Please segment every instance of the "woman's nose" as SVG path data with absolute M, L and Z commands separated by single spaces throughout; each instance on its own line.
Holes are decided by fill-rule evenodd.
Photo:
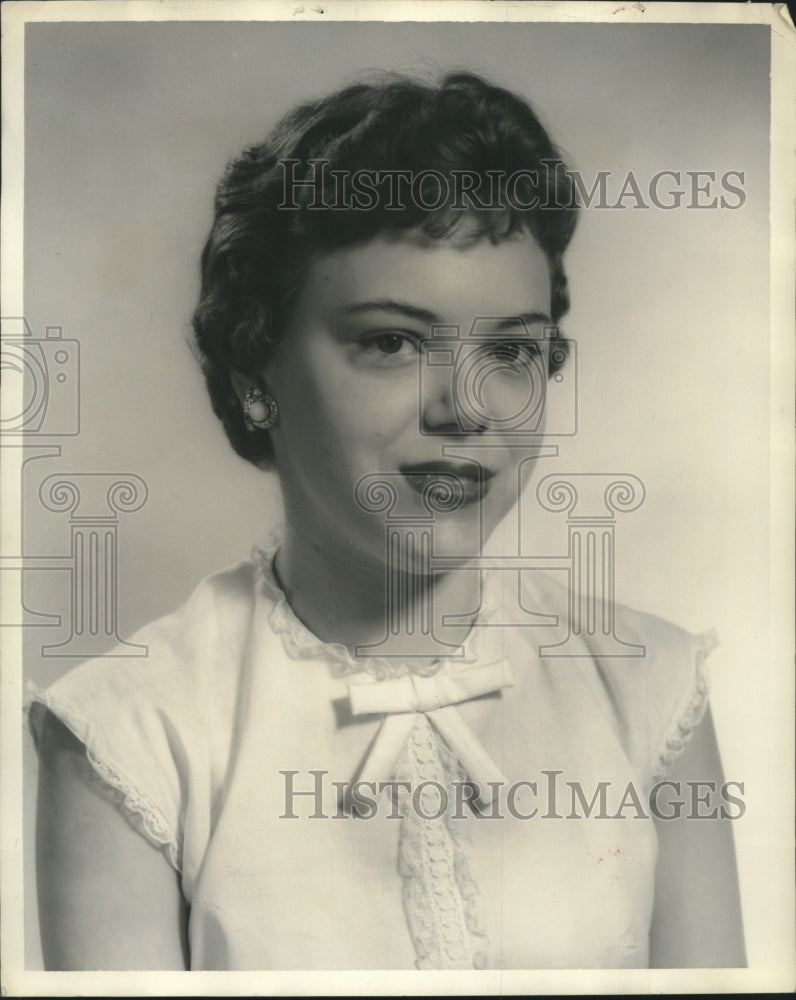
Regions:
M 422 371 L 420 388 L 421 426 L 423 433 L 433 434 L 449 434 L 458 432 L 458 424 L 453 402 L 452 370 L 445 366 L 428 366 Z
M 467 420 L 464 427 L 461 419 L 462 413 L 461 401 L 456 398 L 457 385 L 453 368 L 440 367 L 424 370 L 420 403 L 422 409 L 421 416 L 422 433 L 453 436 L 472 433 L 479 433 L 485 429 L 481 421 Z

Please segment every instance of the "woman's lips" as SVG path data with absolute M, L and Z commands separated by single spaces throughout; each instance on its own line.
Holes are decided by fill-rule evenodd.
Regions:
M 438 490 L 437 497 L 440 501 L 440 511 L 446 507 L 445 498 L 451 494 L 457 499 L 449 505 L 451 510 L 480 501 L 487 495 L 494 473 L 473 464 L 463 464 L 438 462 L 401 467 L 400 471 L 412 489 L 421 495 L 427 491 Z

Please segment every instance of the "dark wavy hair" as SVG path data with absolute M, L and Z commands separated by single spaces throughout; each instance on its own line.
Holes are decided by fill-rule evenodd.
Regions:
M 254 373 L 266 367 L 307 269 L 315 254 L 368 241 L 383 232 L 418 229 L 431 239 L 449 238 L 467 217 L 467 240 L 487 238 L 496 243 L 525 228 L 534 236 L 548 259 L 552 290 L 552 319 L 555 324 L 568 310 L 569 300 L 562 256 L 574 232 L 578 210 L 577 197 L 562 157 L 532 109 L 523 99 L 470 73 L 453 73 L 435 87 L 403 76 L 384 76 L 376 82 L 357 83 L 318 101 L 302 104 L 285 116 L 261 143 L 251 146 L 229 164 L 216 190 L 213 224 L 201 257 L 201 292 L 193 317 L 195 343 L 213 406 L 236 452 L 263 468 L 274 460 L 268 431 L 248 432 L 229 372 Z M 485 178 L 494 170 L 503 196 L 507 178 L 521 170 L 512 200 L 501 197 L 502 207 L 460 207 L 449 199 L 428 209 L 410 200 L 399 210 L 385 208 L 386 197 L 369 210 L 336 208 L 335 172 L 435 171 L 452 180 L 455 172 L 467 171 Z M 283 208 L 287 159 L 295 180 L 311 178 L 321 186 L 295 186 L 295 207 Z M 321 180 L 315 160 L 327 163 Z

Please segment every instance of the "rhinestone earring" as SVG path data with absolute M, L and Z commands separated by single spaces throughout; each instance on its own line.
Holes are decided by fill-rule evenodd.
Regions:
M 268 430 L 276 424 L 278 413 L 278 408 L 276 400 L 271 394 L 266 392 L 257 384 L 252 384 L 246 392 L 243 402 L 244 417 L 248 431 Z

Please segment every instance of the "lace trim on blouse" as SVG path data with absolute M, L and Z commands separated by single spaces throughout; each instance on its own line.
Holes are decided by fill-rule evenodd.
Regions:
M 92 735 L 91 726 L 77 707 L 61 697 L 52 697 L 48 692 L 39 690 L 33 682 L 28 681 L 26 699 L 31 730 L 37 747 L 43 714 L 40 709 L 49 709 L 76 737 L 84 745 L 88 762 L 99 776 L 116 794 L 111 797 L 122 813 L 135 830 L 162 850 L 170 864 L 180 873 L 182 866 L 182 843 L 174 833 L 158 808 L 124 773 L 112 760 L 111 756 Z
M 413 673 L 425 676 L 436 674 L 444 662 L 443 658 L 430 664 L 423 664 L 416 661 L 402 661 L 378 656 L 356 657 L 343 644 L 321 640 L 300 620 L 291 606 L 275 574 L 274 561 L 283 539 L 282 530 L 278 528 L 272 530 L 265 541 L 254 546 L 252 550 L 252 558 L 258 570 L 262 589 L 274 602 L 268 617 L 273 630 L 281 636 L 285 650 L 292 659 L 308 659 L 320 657 L 326 658 L 335 677 L 364 672 L 370 673 L 378 680 L 402 676 Z M 455 662 L 468 663 L 476 661 L 479 655 L 478 644 L 483 626 L 489 623 L 500 610 L 500 603 L 492 592 L 490 573 L 482 576 L 484 583 L 483 600 L 476 620 L 462 646 Z
M 482 969 L 487 967 L 487 937 L 480 924 L 477 908 L 479 890 L 471 875 L 462 842 L 467 836 L 464 821 L 452 819 L 453 783 L 464 781 L 466 776 L 457 759 L 423 714 L 419 714 L 396 767 L 395 781 L 407 783 L 398 793 L 402 817 L 399 844 L 398 867 L 403 880 L 403 904 L 416 955 L 416 967 L 421 970 L 460 969 Z M 439 789 L 447 789 L 447 803 L 441 801 Z M 415 792 L 425 784 L 420 795 Z
M 706 658 L 719 644 L 716 632 L 712 631 L 696 636 L 697 644 L 693 682 L 686 696 L 680 703 L 665 733 L 659 749 L 653 759 L 652 782 L 663 780 L 667 776 L 672 763 L 679 756 L 706 712 L 709 692 L 709 680 L 705 664 Z

